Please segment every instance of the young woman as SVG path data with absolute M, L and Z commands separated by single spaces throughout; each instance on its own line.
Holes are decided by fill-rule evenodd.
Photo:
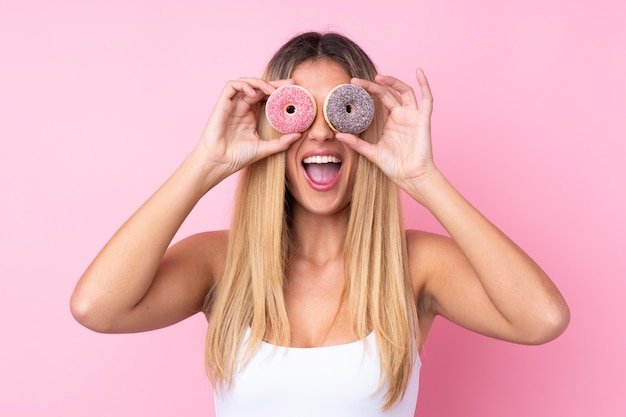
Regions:
M 552 340 L 564 331 L 569 319 L 568 307 L 555 286 L 537 264 L 475 209 L 450 184 L 432 161 L 430 129 L 432 97 L 424 72 L 415 72 L 421 93 L 419 104 L 411 87 L 390 76 L 378 75 L 372 62 L 359 46 L 339 34 L 305 33 L 290 40 L 272 58 L 262 79 L 244 78 L 227 83 L 212 112 L 199 143 L 162 187 L 117 231 L 79 280 L 71 300 L 72 313 L 80 323 L 98 332 L 139 332 L 168 326 L 202 311 L 208 319 L 206 359 L 208 372 L 216 390 L 216 416 L 413 416 L 418 391 L 419 353 L 435 317 L 439 315 L 475 332 L 516 343 L 537 344 Z M 242 169 L 231 230 L 195 234 L 170 247 L 174 235 L 197 202 L 223 179 Z M 348 82 L 364 88 L 375 100 L 375 114 L 371 125 L 359 136 L 333 131 L 323 115 L 324 99 L 334 87 Z M 280 135 L 265 119 L 265 101 L 280 85 L 297 84 L 310 92 L 318 107 L 312 125 L 302 133 Z M 398 187 L 428 209 L 449 233 L 448 237 L 403 228 Z M 320 178 L 312 170 L 325 172 Z

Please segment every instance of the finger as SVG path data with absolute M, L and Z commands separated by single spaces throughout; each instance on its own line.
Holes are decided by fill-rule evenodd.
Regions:
M 415 105 L 417 102 L 414 90 L 411 86 L 394 77 L 380 74 L 376 76 L 376 81 L 382 85 L 386 86 L 392 89 L 398 93 L 401 99 L 402 104 L 406 106 Z
M 335 136 L 335 138 L 366 158 L 372 162 L 376 163 L 377 150 L 377 146 L 366 141 L 361 139 L 357 136 L 350 134 L 338 132 Z
M 418 68 L 416 71 L 416 78 L 420 87 L 420 92 L 421 90 L 422 97 L 425 97 L 429 99 L 432 99 L 432 95 L 429 84 L 428 80 L 422 68 Z
M 261 91 L 267 95 L 269 95 L 273 92 L 278 88 L 285 85 L 290 85 L 294 84 L 293 79 L 270 80 L 270 81 L 262 79 L 250 77 L 242 77 L 237 80 L 239 81 L 247 83 L 254 88 Z
M 281 80 L 275 80 L 269 81 L 270 84 L 276 88 L 278 88 L 285 85 L 291 85 L 295 84 L 294 80 L 292 79 L 283 79 Z
M 242 100 L 246 103 L 251 106 L 256 104 L 273 92 L 276 89 L 266 81 L 263 80 L 250 78 L 246 79 L 241 78 L 237 80 L 228 82 L 220 98 L 227 100 Z
M 433 96 L 430 88 L 428 80 L 422 68 L 418 68 L 416 71 L 416 78 L 420 87 L 420 91 L 422 98 L 420 102 L 420 107 L 426 106 L 428 109 L 432 109 Z
M 355 78 L 353 78 L 351 82 L 352 84 L 357 85 L 363 88 L 367 91 L 372 95 L 377 96 L 381 101 L 384 106 L 391 111 L 396 108 L 402 105 L 400 97 L 396 92 L 384 86 L 371 81 Z
M 261 92 L 267 95 L 271 94 L 276 88 L 272 82 L 263 79 L 251 77 L 241 77 L 234 82 L 241 83 Z
M 248 83 L 241 81 L 229 81 L 223 89 L 218 100 L 223 101 L 230 101 L 238 97 L 249 95 L 255 96 L 254 90 Z
M 293 133 L 291 134 L 286 134 L 277 139 L 268 141 L 260 140 L 257 154 L 260 160 L 261 159 L 280 152 L 285 151 L 296 141 L 301 137 L 301 133 Z
M 266 81 L 261 79 L 253 78 L 239 78 L 241 79 L 229 81 L 224 88 L 219 98 L 219 101 L 226 101 L 241 100 L 250 106 L 253 106 L 271 94 L 276 88 Z

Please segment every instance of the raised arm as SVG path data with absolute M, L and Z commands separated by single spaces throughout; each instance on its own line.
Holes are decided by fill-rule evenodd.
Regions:
M 371 94 L 378 96 L 390 112 L 380 140 L 377 144 L 370 144 L 348 134 L 337 134 L 337 138 L 344 142 L 376 164 L 400 187 L 435 216 L 449 234 L 450 238 L 417 232 L 408 233 L 410 265 L 422 317 L 428 324 L 437 313 L 466 328 L 490 336 L 518 343 L 534 344 L 547 342 L 563 332 L 569 320 L 569 310 L 562 296 L 549 278 L 531 258 L 460 195 L 437 168 L 432 157 L 430 130 L 432 107 L 432 96 L 425 74 L 419 69 L 416 74 L 422 97 L 418 106 L 413 88 L 392 77 L 377 76 L 375 82 L 353 79 L 354 83 L 366 88 Z
M 256 132 L 256 112 L 260 101 L 271 93 L 278 84 L 250 78 L 229 82 L 218 99 L 201 139 L 196 147 L 173 174 L 132 216 L 113 236 L 89 266 L 78 282 L 71 297 L 70 308 L 77 321 L 95 331 L 113 333 L 146 331 L 170 325 L 200 311 L 204 297 L 221 268 L 226 240 L 225 232 L 204 233 L 189 237 L 168 249 L 173 238 L 185 219 L 201 198 L 212 188 L 225 178 L 251 163 L 286 149 L 299 135 L 286 135 L 277 140 L 261 141 Z

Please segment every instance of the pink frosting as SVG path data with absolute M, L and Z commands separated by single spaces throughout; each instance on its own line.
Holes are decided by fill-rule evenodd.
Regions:
M 281 133 L 293 133 L 302 132 L 309 128 L 315 118 L 316 112 L 316 105 L 312 97 L 304 88 L 294 85 L 288 85 L 279 88 L 272 93 L 269 97 L 266 104 L 266 116 L 268 121 L 275 129 Z

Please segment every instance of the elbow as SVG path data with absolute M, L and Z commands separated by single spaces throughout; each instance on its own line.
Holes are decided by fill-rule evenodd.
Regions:
M 571 315 L 570 310 L 567 304 L 563 301 L 561 305 L 557 308 L 557 312 L 553 314 L 552 319 L 550 322 L 550 329 L 551 329 L 549 341 L 554 339 L 564 333 L 568 326 L 570 322 Z
M 102 311 L 97 307 L 97 303 L 93 298 L 80 293 L 78 290 L 75 290 L 70 299 L 70 311 L 74 319 L 83 326 L 93 331 L 100 333 L 111 333 L 111 326 L 107 324 L 107 322 Z
M 555 339 L 565 332 L 570 322 L 570 310 L 567 304 L 562 299 L 561 301 L 543 311 L 539 319 L 535 325 L 531 336 L 526 342 L 531 345 L 539 345 L 547 343 Z

